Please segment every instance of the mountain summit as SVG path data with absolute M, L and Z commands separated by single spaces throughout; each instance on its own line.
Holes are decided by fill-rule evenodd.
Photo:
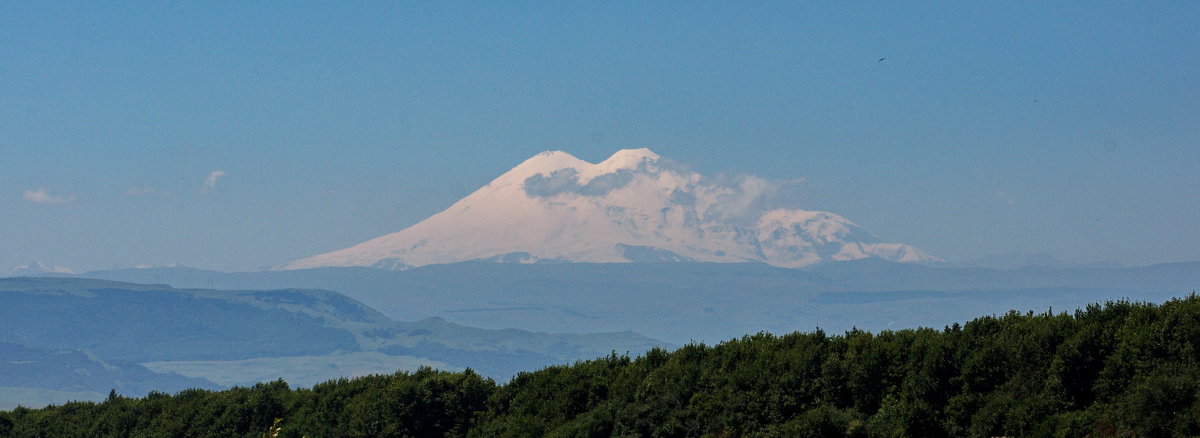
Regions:
M 6 275 L 0 275 L 0 277 L 6 276 L 9 277 L 23 277 L 46 276 L 67 276 L 76 275 L 77 273 L 67 267 L 49 265 L 41 262 L 35 262 L 29 264 L 16 267 Z
M 644 148 L 621 150 L 596 165 L 560 151 L 544 152 L 529 159 L 443 211 L 408 228 L 339 250 L 294 261 L 279 269 L 364 266 L 392 269 L 475 260 L 528 263 L 565 262 L 609 263 L 683 261 L 714 262 L 762 262 L 781 267 L 801 267 L 824 261 L 876 258 L 905 262 L 939 260 L 909 245 L 883 242 L 847 219 L 832 213 L 773 206 L 777 185 L 757 177 L 709 178 L 681 167 Z

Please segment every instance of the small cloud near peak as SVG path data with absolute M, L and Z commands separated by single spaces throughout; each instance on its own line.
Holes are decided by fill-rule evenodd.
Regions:
M 51 194 L 49 189 L 45 187 L 41 187 L 31 190 L 25 190 L 23 193 L 23 198 L 29 202 L 43 204 L 60 204 L 72 202 L 75 198 L 74 194 L 65 196 Z
M 202 193 L 208 193 L 214 189 L 219 179 L 224 176 L 226 172 L 222 170 L 214 170 L 208 174 L 201 189 Z

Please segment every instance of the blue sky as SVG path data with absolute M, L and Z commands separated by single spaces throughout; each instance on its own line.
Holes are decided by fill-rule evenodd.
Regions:
M 866 3 L 526 2 L 453 3 L 3 2 L 0 6 L 0 272 L 36 260 L 82 270 L 169 263 L 223 270 L 251 270 L 343 247 L 409 226 L 447 206 L 540 150 L 562 150 L 595 162 L 624 147 L 646 147 L 706 174 L 748 173 L 774 179 L 804 178 L 802 208 L 838 212 L 886 240 L 912 244 L 951 260 L 1015 251 L 1045 251 L 1067 261 L 1117 260 L 1132 265 L 1200 259 L 1200 4 L 1193 2 Z

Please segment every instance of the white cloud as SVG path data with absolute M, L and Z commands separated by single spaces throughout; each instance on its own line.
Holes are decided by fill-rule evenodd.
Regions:
M 804 178 L 772 180 L 749 174 L 737 174 L 735 175 L 720 175 L 702 180 L 700 184 L 708 191 L 716 195 L 716 201 L 709 206 L 704 215 L 717 218 L 726 222 L 738 224 L 749 224 L 758 220 L 765 212 L 780 208 L 799 208 L 801 204 L 802 188 L 805 182 Z
M 581 182 L 578 169 L 567 167 L 547 174 L 539 173 L 525 179 L 522 186 L 527 196 L 549 198 L 566 194 L 588 197 L 601 197 L 634 183 L 637 178 L 658 178 L 661 173 L 673 174 L 675 180 L 690 181 L 672 192 L 669 199 L 670 203 L 696 207 L 701 218 L 709 218 L 726 223 L 749 227 L 759 220 L 763 214 L 774 209 L 787 208 L 793 209 L 801 207 L 806 180 L 802 178 L 788 179 L 770 179 L 748 174 L 721 174 L 711 177 L 700 176 L 683 165 L 663 159 L 655 162 L 653 166 L 642 165 L 636 168 L 626 168 L 595 176 L 585 182 Z
M 214 170 L 207 176 L 201 189 L 202 193 L 207 193 L 214 189 L 218 181 L 221 177 L 225 175 L 225 171 L 221 170 Z
M 74 195 L 63 196 L 51 194 L 48 188 L 44 187 L 42 187 L 32 190 L 25 190 L 22 197 L 29 202 L 44 204 L 61 204 L 71 202 L 75 199 Z

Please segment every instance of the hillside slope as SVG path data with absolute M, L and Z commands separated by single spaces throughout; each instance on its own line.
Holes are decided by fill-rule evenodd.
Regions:
M 0 278 L 0 347 L 0 362 L 13 371 L 0 386 L 38 388 L 57 391 L 92 391 L 104 393 L 110 388 L 134 395 L 151 389 L 176 390 L 182 386 L 215 387 L 213 382 L 250 383 L 287 376 L 308 384 L 343 376 L 384 373 L 426 365 L 450 369 L 473 368 L 486 375 L 503 381 L 521 370 L 577 360 L 616 351 L 641 352 L 663 343 L 632 333 L 556 334 L 514 330 L 492 330 L 468 327 L 433 318 L 412 322 L 397 322 L 348 297 L 329 291 L 305 289 L 217 291 L 77 278 Z M 53 363 L 51 356 L 77 365 L 36 365 Z

